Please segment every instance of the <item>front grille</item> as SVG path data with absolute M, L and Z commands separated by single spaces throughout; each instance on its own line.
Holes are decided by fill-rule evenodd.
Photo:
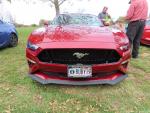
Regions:
M 109 72 L 105 72 L 93 73 L 91 78 L 104 77 L 114 74 L 120 72 L 116 70 Z M 48 72 L 41 72 L 43 73 L 49 76 L 49 77 L 53 77 L 53 76 L 57 77 L 68 78 L 68 77 L 67 73 L 62 73 Z M 86 78 L 73 78 L 73 80 L 77 79 L 75 80 L 79 79 L 82 80 L 80 79 L 86 80 Z M 87 77 L 87 79 L 88 79 L 88 78 Z
M 38 56 L 39 60 L 42 62 L 50 63 L 65 64 L 86 64 L 90 65 L 95 64 L 102 64 L 118 62 L 120 58 L 120 55 L 114 50 L 107 50 L 91 49 L 49 49 L 47 50 L 43 50 Z

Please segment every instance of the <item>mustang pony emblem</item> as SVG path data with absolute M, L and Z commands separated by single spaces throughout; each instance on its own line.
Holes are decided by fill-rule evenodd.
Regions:
M 90 54 L 88 53 L 81 53 L 77 52 L 72 55 L 75 56 L 79 59 L 83 58 L 84 56 L 88 56 Z

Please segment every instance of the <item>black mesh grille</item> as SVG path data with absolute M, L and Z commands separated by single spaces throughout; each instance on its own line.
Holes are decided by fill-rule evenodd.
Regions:
M 92 78 L 103 77 L 105 77 L 116 73 L 120 71 L 115 70 L 114 71 L 108 72 L 104 72 L 94 73 L 92 74 Z M 62 73 L 48 72 L 41 72 L 49 76 L 54 76 L 57 77 L 55 76 L 59 77 L 68 78 L 67 73 Z M 81 81 L 82 78 L 77 78 L 73 78 L 73 80 L 78 79 L 80 79 Z M 85 79 L 86 81 L 86 78 L 83 78 L 84 81 Z M 87 77 L 87 79 L 88 79 L 88 78 Z
M 43 50 L 38 56 L 39 60 L 42 62 L 50 63 L 67 64 L 100 64 L 111 63 L 118 62 L 120 58 L 119 54 L 114 50 L 103 50 L 95 49 L 97 50 L 93 49 L 53 49 L 51 50 Z

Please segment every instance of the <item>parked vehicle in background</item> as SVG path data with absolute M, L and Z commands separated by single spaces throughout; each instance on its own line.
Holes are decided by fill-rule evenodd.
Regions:
M 145 25 L 143 36 L 141 40 L 141 43 L 145 45 L 150 45 L 150 20 L 149 18 L 146 22 L 146 27 Z
M 1 48 L 9 46 L 9 47 L 13 47 L 17 46 L 18 42 L 18 37 L 16 29 L 14 25 L 12 24 L 7 23 L 0 20 L 0 48 Z
M 28 39 L 26 51 L 26 56 L 29 67 L 29 76 L 33 79 L 43 84 L 53 83 L 58 84 L 80 85 L 103 84 L 115 84 L 121 81 L 127 77 L 127 69 L 130 57 L 130 48 L 129 41 L 125 33 L 117 29 L 113 29 L 112 27 L 105 27 L 99 19 L 95 15 L 85 14 L 61 14 L 55 17 L 51 25 L 47 25 L 32 32 Z

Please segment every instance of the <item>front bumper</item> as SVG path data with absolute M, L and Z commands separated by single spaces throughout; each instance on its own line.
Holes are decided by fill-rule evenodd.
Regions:
M 120 82 L 126 78 L 128 77 L 128 75 L 120 73 L 113 74 L 108 76 L 95 78 L 81 79 L 83 80 L 79 79 L 64 78 L 60 78 L 59 76 L 59 78 L 55 76 L 49 76 L 45 74 L 41 73 L 38 73 L 34 74 L 29 74 L 29 75 L 32 79 L 37 81 L 41 83 L 42 84 L 56 84 L 71 85 L 92 85 L 105 84 L 112 85 L 116 84 Z
M 38 54 L 44 49 L 39 49 L 36 51 L 31 51 L 31 50 L 27 48 L 26 53 L 27 60 L 29 64 L 29 75 L 32 79 L 37 81 L 41 83 L 42 84 L 56 84 L 75 85 L 89 85 L 104 84 L 108 84 L 113 85 L 118 83 L 127 77 L 127 75 L 125 74 L 127 71 L 128 64 L 130 59 L 130 50 L 123 52 L 117 49 L 116 51 L 118 52 L 121 57 L 121 58 L 118 62 L 112 63 L 98 64 L 92 65 L 92 70 L 93 76 L 92 78 L 80 79 L 73 79 L 69 78 L 65 75 L 66 76 L 62 77 L 55 75 L 51 74 L 49 75 L 44 73 L 44 72 L 59 73 L 66 74 L 67 72 L 67 65 L 63 64 L 46 63 L 39 61 L 38 57 L 37 59 Z M 94 74 L 97 74 L 105 72 L 108 73 L 116 71 L 115 72 L 117 73 L 109 74 L 107 75 L 94 77 Z M 94 44 L 91 45 L 95 47 L 88 47 L 94 49 L 97 47 L 97 50 L 99 46 L 97 46 Z M 50 46 L 54 46 L 53 43 L 51 44 L 48 45 Z M 112 45 L 108 45 L 106 46 L 111 46 L 112 48 Z M 67 47 L 67 44 L 63 44 L 66 45 Z M 109 48 L 111 47 L 106 47 Z M 78 47 L 77 45 L 76 47 Z M 87 47 L 86 45 L 85 47 Z M 115 47 L 112 49 L 114 49 Z

